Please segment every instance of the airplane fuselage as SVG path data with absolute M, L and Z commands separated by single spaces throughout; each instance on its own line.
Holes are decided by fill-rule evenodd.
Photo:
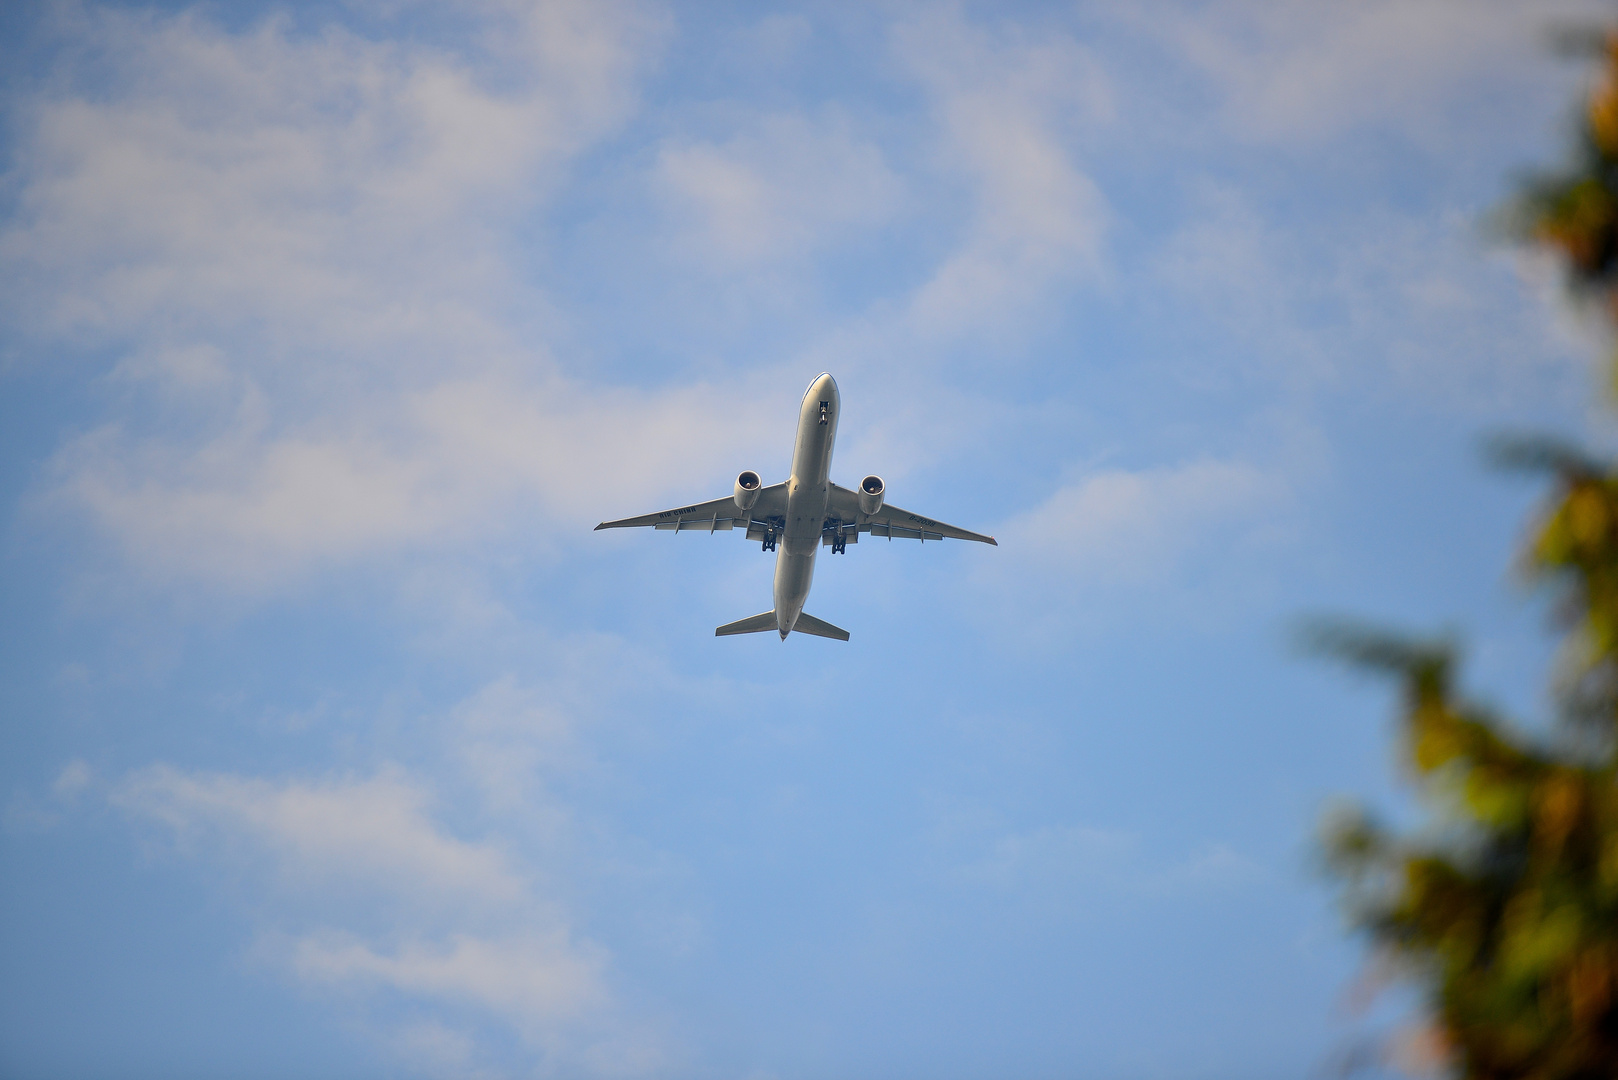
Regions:
M 831 374 L 822 374 L 807 390 L 801 405 L 790 478 L 787 482 L 787 507 L 785 527 L 780 539 L 773 588 L 778 629 L 783 639 L 793 629 L 809 594 L 822 537 L 830 491 L 830 471 L 840 410 L 840 395 Z

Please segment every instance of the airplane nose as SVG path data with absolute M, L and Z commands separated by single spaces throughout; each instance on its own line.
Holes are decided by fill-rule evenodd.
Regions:
M 840 399 L 836 382 L 829 373 L 823 373 L 812 383 L 806 394 L 807 398 L 827 401 L 838 403 Z

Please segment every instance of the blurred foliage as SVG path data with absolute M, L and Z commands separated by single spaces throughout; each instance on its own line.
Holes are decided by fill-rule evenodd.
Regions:
M 1573 153 L 1566 169 L 1531 177 L 1507 212 L 1507 228 L 1516 236 L 1558 255 L 1574 294 L 1601 302 L 1609 319 L 1618 322 L 1618 198 L 1618 33 L 1602 35 L 1570 30 L 1560 36 L 1559 44 L 1565 52 L 1596 55 L 1600 62 L 1580 120 Z
M 1524 552 L 1525 570 L 1554 593 L 1565 642 L 1554 686 L 1558 723 L 1541 737 L 1519 732 L 1457 692 L 1452 646 L 1412 642 L 1345 626 L 1317 627 L 1316 645 L 1396 677 L 1402 687 L 1402 754 L 1433 813 L 1426 829 L 1403 836 L 1358 810 L 1339 814 L 1327 826 L 1327 847 L 1353 913 L 1381 953 L 1427 990 L 1430 1024 L 1422 1039 L 1452 1076 L 1478 1080 L 1588 1080 L 1618 1078 L 1618 468 L 1555 442 L 1529 439 L 1496 447 L 1502 460 L 1550 473 L 1553 487 Z M 1552 253 L 1566 270 L 1570 289 L 1618 325 L 1618 33 L 1597 39 L 1598 70 L 1581 119 L 1575 155 L 1566 170 L 1529 180 L 1510 215 L 1519 240 Z

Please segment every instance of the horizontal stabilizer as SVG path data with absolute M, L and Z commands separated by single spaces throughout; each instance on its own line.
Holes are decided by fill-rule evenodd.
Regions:
M 725 636 L 773 631 L 778 629 L 778 622 L 775 611 L 771 610 L 763 613 L 721 626 L 716 629 L 716 636 Z
M 793 628 L 794 631 L 822 637 L 845 641 L 849 640 L 849 632 L 804 613 L 800 613 Z

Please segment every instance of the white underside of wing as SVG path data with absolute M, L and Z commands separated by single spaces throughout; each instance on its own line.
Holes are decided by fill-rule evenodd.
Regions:
M 764 488 L 760 491 L 758 500 L 749 511 L 744 511 L 729 497 L 634 517 L 604 522 L 595 529 L 649 527 L 659 531 L 688 532 L 707 532 L 728 531 L 734 528 L 749 528 L 754 520 L 764 520 L 784 514 L 786 500 L 785 483 Z
M 897 507 L 885 505 L 874 516 L 860 513 L 858 505 L 858 493 L 832 484 L 832 493 L 828 505 L 828 515 L 835 517 L 847 524 L 856 524 L 861 532 L 866 532 L 875 537 L 936 541 L 946 539 L 972 540 L 998 546 L 994 538 L 929 518 Z
M 653 527 L 658 531 L 701 532 L 727 531 L 740 524 L 744 527 L 748 524 L 748 520 L 743 518 L 720 518 L 717 514 L 709 520 L 697 519 L 683 519 L 656 523 Z

